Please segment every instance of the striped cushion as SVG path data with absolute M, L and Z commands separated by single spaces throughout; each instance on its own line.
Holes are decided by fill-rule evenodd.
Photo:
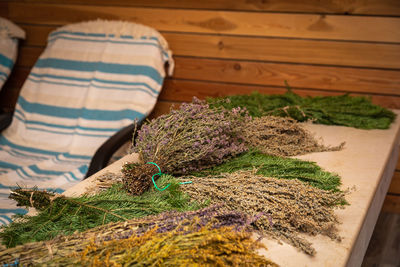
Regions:
M 32 69 L 21 91 L 11 125 L 0 138 L 0 192 L 0 196 L 5 198 L 8 193 L 8 188 L 17 184 L 28 187 L 36 186 L 61 192 L 81 180 L 87 171 L 90 160 L 98 147 L 117 131 L 131 123 L 136 119 L 140 120 L 146 117 L 154 107 L 161 89 L 165 74 L 165 63 L 168 62 L 172 72 L 173 63 L 170 51 L 164 38 L 155 30 L 145 26 L 132 23 L 115 21 L 94 21 L 84 23 L 69 25 L 56 30 L 49 35 L 47 47 Z M 13 203 L 2 200 L 0 210 L 5 222 L 15 210 Z
M 17 55 L 18 43 L 18 38 L 25 39 L 25 32 L 17 26 L 8 20 L 0 17 L 0 91 L 3 86 L 9 75 L 13 67 L 16 60 Z

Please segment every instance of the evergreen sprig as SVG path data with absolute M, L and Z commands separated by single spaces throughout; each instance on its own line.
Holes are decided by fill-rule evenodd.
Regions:
M 65 235 L 69 235 L 75 232 L 81 232 L 94 227 L 112 222 L 123 221 L 132 218 L 137 218 L 172 210 L 183 211 L 198 209 L 200 206 L 193 202 L 189 202 L 189 197 L 179 189 L 179 184 L 170 176 L 163 176 L 159 179 L 160 187 L 171 182 L 171 186 L 166 190 L 161 192 L 154 189 L 148 191 L 140 197 L 135 197 L 128 194 L 123 188 L 122 184 L 116 184 L 106 191 L 100 193 L 92 196 L 84 196 L 76 198 L 69 198 L 61 196 L 55 196 L 51 193 L 34 190 L 29 191 L 24 189 L 15 191 L 11 195 L 21 206 L 35 206 L 40 210 L 39 214 L 35 216 L 17 215 L 20 219 L 7 226 L 3 226 L 0 237 L 4 245 L 11 247 L 28 242 L 47 240 L 51 239 L 61 234 Z
M 266 155 L 256 151 L 251 151 L 241 155 L 213 168 L 194 173 L 194 175 L 198 177 L 212 175 L 218 175 L 222 173 L 232 173 L 241 170 L 248 170 L 257 169 L 256 174 L 268 177 L 287 179 L 297 179 L 320 189 L 327 190 L 339 191 L 340 181 L 340 177 L 336 174 L 325 171 L 314 162 L 300 160 L 298 159 L 277 157 L 277 156 Z
M 339 125 L 353 127 L 363 129 L 387 129 L 394 120 L 396 116 L 392 111 L 377 105 L 373 104 L 369 98 L 352 96 L 347 94 L 338 96 L 330 96 L 302 97 L 292 92 L 288 86 L 288 90 L 285 94 L 277 95 L 264 95 L 254 91 L 251 95 L 235 95 L 222 98 L 212 98 L 206 99 L 212 107 L 218 107 L 222 106 L 228 109 L 239 107 L 245 107 L 251 116 L 256 117 L 260 117 L 268 115 L 286 117 L 290 117 L 298 121 L 314 120 L 314 123 L 329 125 Z

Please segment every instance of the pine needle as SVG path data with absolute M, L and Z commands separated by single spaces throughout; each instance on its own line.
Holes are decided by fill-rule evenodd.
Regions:
M 61 234 L 65 235 L 69 235 L 77 231 L 81 232 L 94 227 L 112 222 L 123 221 L 132 218 L 137 218 L 161 213 L 165 211 L 174 210 L 182 211 L 198 209 L 201 206 L 189 201 L 188 196 L 179 190 L 179 184 L 169 176 L 164 176 L 159 179 L 160 184 L 172 183 L 168 189 L 162 192 L 151 190 L 139 197 L 130 196 L 123 188 L 122 184 L 116 184 L 109 189 L 96 195 L 76 198 L 56 197 L 48 192 L 20 189 L 11 194 L 22 206 L 29 206 L 33 205 L 41 211 L 37 216 L 18 216 L 23 220 L 17 220 L 7 226 L 3 226 L 0 236 L 4 245 L 11 247 L 28 242 L 47 240 L 51 239 Z
M 302 97 L 292 92 L 289 87 L 289 91 L 281 95 L 263 95 L 255 91 L 250 95 L 239 95 L 229 96 L 222 98 L 210 98 L 206 100 L 214 107 L 222 106 L 228 109 L 239 107 L 245 107 L 253 117 L 260 117 L 270 115 L 274 116 L 289 117 L 301 122 L 311 120 L 315 123 L 330 125 L 339 125 L 353 127 L 363 129 L 388 129 L 390 125 L 394 120 L 396 116 L 392 111 L 379 106 L 372 104 L 371 100 L 365 97 L 350 96 L 347 94 L 339 96 L 330 96 Z
M 325 171 L 314 162 L 305 161 L 297 159 L 277 157 L 277 156 L 266 155 L 255 151 L 251 151 L 241 155 L 213 168 L 195 173 L 192 175 L 199 177 L 211 175 L 217 175 L 223 173 L 232 173 L 241 170 L 257 170 L 256 174 L 264 176 L 285 179 L 297 179 L 320 189 L 327 190 L 339 191 L 340 181 L 340 177 L 336 174 Z

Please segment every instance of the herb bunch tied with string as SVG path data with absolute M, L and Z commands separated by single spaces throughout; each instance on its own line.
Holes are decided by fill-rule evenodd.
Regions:
M 124 165 L 122 171 L 124 175 L 123 179 L 126 189 L 135 195 L 140 195 L 148 189 L 152 182 L 152 177 L 157 171 L 156 167 L 146 163 L 153 162 L 160 166 L 163 173 L 179 175 L 208 168 L 222 163 L 228 159 L 247 150 L 242 134 L 245 126 L 245 122 L 251 120 L 245 109 L 239 107 L 228 110 L 222 107 L 211 109 L 206 102 L 194 98 L 192 103 L 182 104 L 179 110 L 173 110 L 168 114 L 163 115 L 142 126 L 138 133 L 136 144 L 130 152 L 139 153 L 141 164 L 128 163 Z

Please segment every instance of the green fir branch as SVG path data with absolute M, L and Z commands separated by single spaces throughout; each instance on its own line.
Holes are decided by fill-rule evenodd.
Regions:
M 241 170 L 250 170 L 255 169 L 257 170 L 256 174 L 274 178 L 289 179 L 297 179 L 320 189 L 327 190 L 340 191 L 339 187 L 341 183 L 340 181 L 340 177 L 336 174 L 325 171 L 314 162 L 305 161 L 291 158 L 285 158 L 263 154 L 256 151 L 250 151 L 241 155 L 213 168 L 194 173 L 195 176 L 203 177 L 210 175 L 218 175 L 222 173 L 232 173 Z
M 357 96 L 351 96 L 347 94 L 336 96 L 330 96 L 302 97 L 294 93 L 289 88 L 287 93 L 279 95 L 264 95 L 254 91 L 251 95 L 235 95 L 222 98 L 212 98 L 206 99 L 212 107 L 218 107 L 222 106 L 228 109 L 239 107 L 245 107 L 253 117 L 260 117 L 268 115 L 286 117 L 290 117 L 300 122 L 310 120 L 319 124 L 348 126 L 363 129 L 388 129 L 390 125 L 394 120 L 396 116 L 392 111 L 377 105 L 373 104 L 369 98 Z
M 18 220 L 7 226 L 3 226 L 0 233 L 1 242 L 8 247 L 12 247 L 29 242 L 48 240 L 60 235 L 69 235 L 75 232 L 81 232 L 97 226 L 109 223 L 158 214 L 165 211 L 182 211 L 195 210 L 202 207 L 195 202 L 191 202 L 188 196 L 180 190 L 178 182 L 171 176 L 164 175 L 158 181 L 162 187 L 171 182 L 171 186 L 167 190 L 160 192 L 153 188 L 145 193 L 141 196 L 131 196 L 124 190 L 122 184 L 116 184 L 106 191 L 100 193 L 93 196 L 84 196 L 77 198 L 70 198 L 62 196 L 55 196 L 54 194 L 44 191 L 21 189 L 17 189 L 11 194 L 11 198 L 15 199 L 20 206 L 36 206 L 40 211 L 37 216 L 17 215 Z

